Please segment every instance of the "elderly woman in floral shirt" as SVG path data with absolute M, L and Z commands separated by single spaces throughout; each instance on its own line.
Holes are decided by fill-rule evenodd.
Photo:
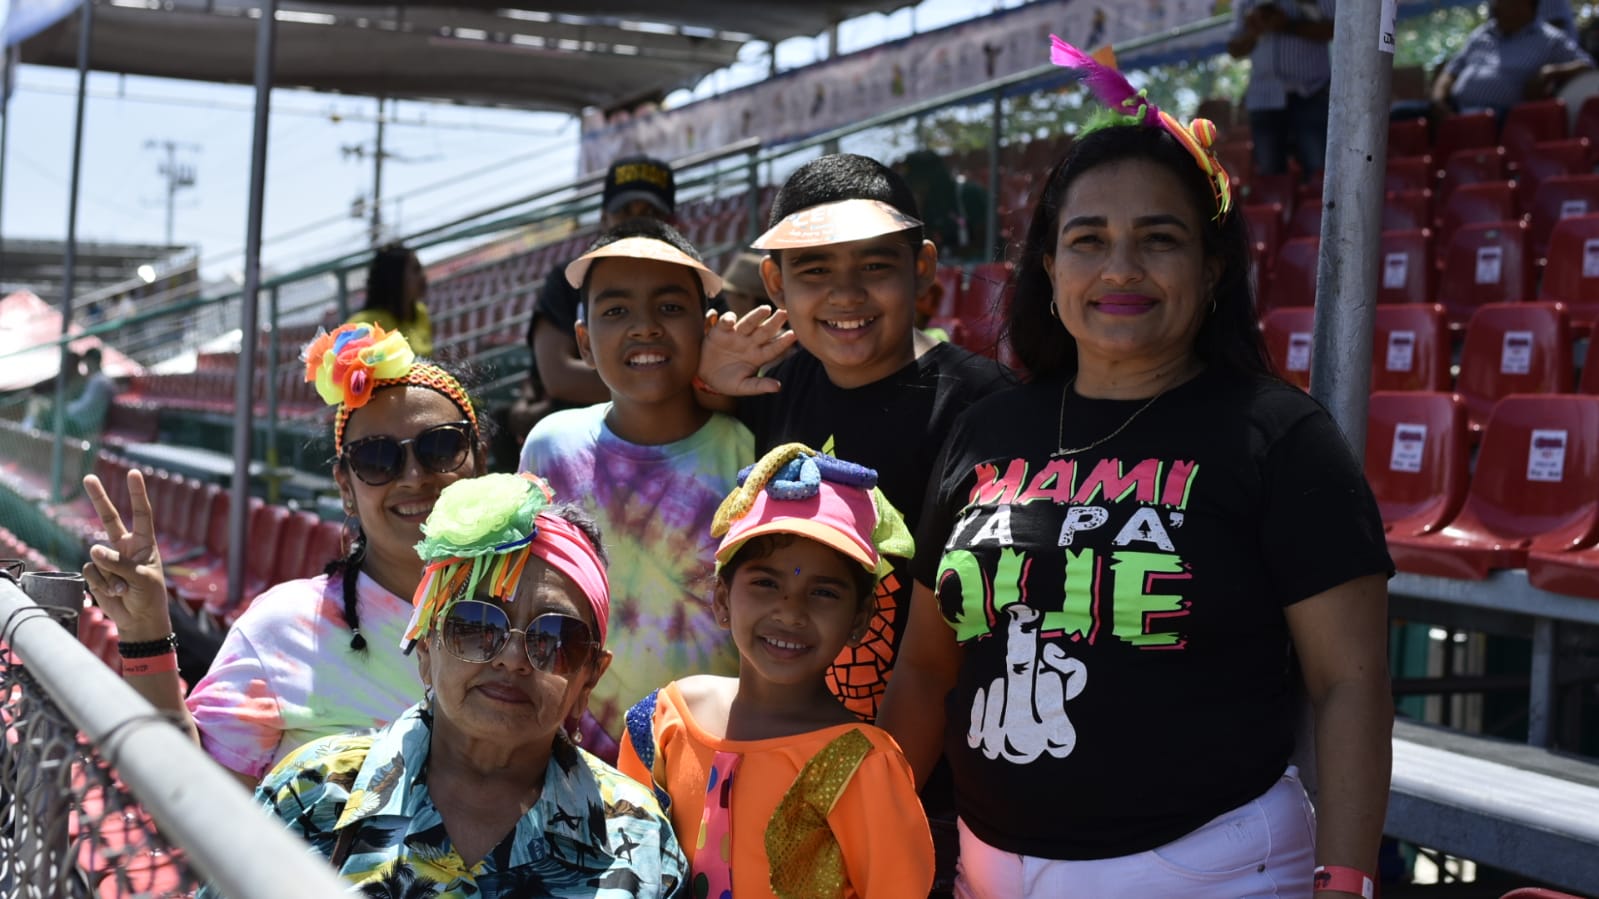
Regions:
M 405 642 L 416 650 L 426 697 L 378 733 L 324 737 L 287 756 L 261 783 L 256 796 L 367 895 L 475 897 L 674 897 L 684 894 L 687 864 L 652 793 L 575 745 L 569 734 L 612 656 L 604 647 L 609 608 L 608 587 L 593 525 L 567 507 L 551 508 L 549 488 L 532 476 L 492 475 L 453 483 L 443 491 L 424 527 L 418 550 L 426 565 Z

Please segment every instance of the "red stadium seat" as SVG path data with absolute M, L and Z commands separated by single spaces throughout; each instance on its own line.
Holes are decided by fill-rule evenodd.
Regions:
M 1388 150 L 1391 165 L 1396 157 L 1419 157 L 1428 154 L 1431 148 L 1431 141 L 1427 121 L 1420 119 L 1393 121 L 1389 125 Z
M 1004 300 L 1011 269 L 1008 262 L 981 263 L 971 268 L 955 310 L 956 317 L 961 321 L 968 334 L 967 349 L 998 359 L 999 341 L 1005 314 Z
M 1476 311 L 1466 329 L 1456 390 L 1466 402 L 1472 431 L 1481 430 L 1497 402 L 1511 394 L 1554 394 L 1572 391 L 1571 341 L 1567 316 L 1558 304 L 1533 303 L 1487 304 Z
M 314 513 L 301 510 L 292 512 L 284 523 L 280 532 L 277 565 L 277 571 L 272 573 L 263 589 L 284 581 L 311 576 L 321 570 L 319 565 L 315 571 L 309 570 L 309 551 L 313 533 L 320 520 Z
M 1319 250 L 1319 239 L 1314 237 L 1303 237 L 1285 241 L 1280 248 L 1272 272 L 1271 286 L 1266 299 L 1265 309 L 1285 307 L 1312 306 L 1315 300 L 1316 274 Z
M 1230 139 L 1219 143 L 1215 147 L 1219 160 L 1234 181 L 1242 185 L 1253 180 L 1253 142 L 1248 140 L 1234 140 Z
M 1552 176 L 1542 181 L 1537 190 L 1530 211 L 1530 247 L 1536 258 L 1541 258 L 1545 255 L 1553 227 L 1560 219 L 1599 212 L 1599 174 Z
M 1383 304 L 1428 302 L 1433 298 L 1436 288 L 1435 270 L 1432 264 L 1431 232 L 1426 230 L 1384 230 L 1381 241 L 1381 265 L 1378 283 L 1377 302 Z
M 253 509 L 249 523 L 248 538 L 250 549 L 246 559 L 245 574 L 246 579 L 244 593 L 246 599 L 251 598 L 281 578 L 281 553 L 283 546 L 283 531 L 291 516 L 291 510 L 280 505 L 264 504 Z
M 325 520 L 318 523 L 313 530 L 308 545 L 304 570 L 308 570 L 313 574 L 318 573 L 324 569 L 328 563 L 343 557 L 345 553 L 343 522 Z
M 1528 579 L 1533 586 L 1556 593 L 1599 599 L 1599 546 L 1592 546 L 1577 550 L 1545 552 L 1541 551 L 1529 553 L 1527 564 Z
M 209 508 L 210 518 L 205 527 L 204 554 L 189 565 L 168 567 L 169 578 L 173 583 L 176 595 L 197 611 L 209 603 L 214 595 L 225 595 L 227 586 L 227 557 L 229 534 L 229 511 L 232 499 L 228 492 L 219 491 Z M 259 504 L 261 500 L 251 497 L 251 506 Z
M 1587 138 L 1594 146 L 1599 146 L 1599 95 L 1586 97 L 1581 106 L 1577 117 L 1572 127 L 1571 136 Z
M 1310 307 L 1274 309 L 1265 315 L 1262 322 L 1264 340 L 1273 363 L 1279 375 L 1303 389 L 1308 390 L 1314 318 L 1314 309 Z
M 1494 147 L 1499 144 L 1499 125 L 1493 112 L 1478 112 L 1448 116 L 1438 123 L 1433 144 L 1433 154 L 1435 159 L 1447 162 L 1454 153 L 1461 150 Z
M 1441 304 L 1417 304 L 1381 305 L 1376 306 L 1372 348 L 1373 358 L 1372 389 L 1376 391 L 1447 391 L 1450 387 L 1450 342 L 1445 313 Z
M 1281 206 L 1285 216 L 1292 216 L 1297 198 L 1297 182 L 1292 174 L 1282 175 L 1258 175 L 1250 179 L 1240 190 L 1240 200 L 1243 205 L 1266 205 L 1277 204 Z
M 1441 392 L 1377 392 L 1370 395 L 1364 469 L 1375 494 L 1386 529 L 1394 534 L 1413 536 L 1440 530 L 1455 516 L 1467 496 L 1469 447 L 1464 404 L 1454 395 Z
M 1548 99 L 1517 104 L 1507 112 L 1499 137 L 1499 144 L 1505 148 L 1507 156 L 1513 168 L 1519 167 L 1524 161 L 1534 145 L 1545 142 L 1564 140 L 1567 136 L 1568 120 L 1564 102 L 1558 99 Z
M 1529 552 L 1554 552 L 1583 547 L 1599 539 L 1599 398 L 1569 395 L 1517 396 L 1504 399 L 1496 408 L 1486 430 L 1466 501 L 1457 517 L 1442 530 L 1423 536 L 1390 535 L 1389 550 L 1400 570 L 1459 579 L 1484 579 L 1492 569 L 1525 567 Z
M 1507 180 L 1508 168 L 1503 149 L 1497 146 L 1462 149 L 1444 159 L 1439 189 L 1441 200 L 1445 200 L 1459 188 L 1469 184 Z
M 1599 396 L 1599 350 L 1594 349 L 1591 337 L 1590 342 L 1577 390 L 1581 394 Z
M 1382 230 L 1387 231 L 1404 231 L 1428 228 L 1432 225 L 1431 211 L 1432 193 L 1425 190 L 1390 192 L 1384 202 L 1382 221 Z
M 1589 142 L 1582 137 L 1537 143 L 1528 148 L 1523 155 L 1516 181 L 1519 201 L 1523 208 L 1532 208 L 1538 186 L 1547 179 L 1559 175 L 1573 175 L 1590 173 L 1592 169 Z
M 1459 327 L 1480 306 L 1490 303 L 1519 302 L 1532 296 L 1532 265 L 1526 249 L 1527 237 L 1526 226 L 1519 222 L 1466 225 L 1456 230 L 1444 255 L 1444 264 L 1436 297 L 1446 307 L 1452 327 Z
M 1442 210 L 1439 217 L 1440 227 L 1437 237 L 1445 247 L 1454 231 L 1465 225 L 1512 221 L 1520 218 L 1513 181 L 1486 181 L 1461 186 L 1444 198 Z
M 1430 190 L 1435 184 L 1434 167 L 1432 157 L 1424 153 L 1412 156 L 1395 156 L 1396 149 L 1390 144 L 1389 155 L 1385 169 L 1384 191 L 1389 193 Z
M 1283 227 L 1283 210 L 1278 204 L 1263 205 L 1255 204 L 1242 207 L 1248 231 L 1256 253 L 1257 264 L 1266 272 L 1270 271 L 1280 244 Z
M 1322 202 L 1318 199 L 1305 199 L 1301 198 L 1288 224 L 1286 234 L 1287 239 L 1310 237 L 1319 238 L 1321 232 L 1322 214 Z
M 1575 328 L 1580 331 L 1591 330 L 1594 323 L 1599 320 L 1599 214 L 1563 218 L 1556 223 L 1551 233 L 1547 262 L 1537 297 L 1543 301 L 1559 302 L 1565 305 Z

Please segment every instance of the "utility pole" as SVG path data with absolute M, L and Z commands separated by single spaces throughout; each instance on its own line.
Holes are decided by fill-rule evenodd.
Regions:
M 199 151 L 199 144 L 183 143 L 171 140 L 146 140 L 145 149 L 165 150 L 165 159 L 158 164 L 158 172 L 167 182 L 166 197 L 165 246 L 174 246 L 175 200 L 177 193 L 181 190 L 195 187 L 196 174 L 194 164 L 178 161 L 177 154 L 180 149 Z
M 380 243 L 382 235 L 382 174 L 385 155 L 384 143 L 385 113 L 385 98 L 379 97 L 375 141 L 373 194 L 371 208 L 370 243 L 374 247 Z

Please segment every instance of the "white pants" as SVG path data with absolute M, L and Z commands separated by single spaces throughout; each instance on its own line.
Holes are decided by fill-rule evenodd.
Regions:
M 956 899 L 1080 899 L 1106 899 L 1110 897 L 1183 897 L 1187 899 L 1239 899 L 1243 897 L 1287 897 L 1310 899 L 1314 861 L 1314 813 L 1294 767 L 1290 766 L 1274 786 L 1257 798 L 1219 816 L 1174 841 L 1145 852 L 1107 859 L 1066 861 L 1018 855 L 986 845 L 960 822 L 960 860 L 955 892 Z

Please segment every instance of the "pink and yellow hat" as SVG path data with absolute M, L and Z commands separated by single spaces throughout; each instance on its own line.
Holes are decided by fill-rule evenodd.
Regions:
M 716 553 L 716 569 L 720 571 L 749 539 L 764 535 L 782 533 L 798 535 L 830 547 L 858 563 L 880 579 L 891 569 L 884 556 L 911 557 L 915 545 L 901 515 L 876 487 L 877 471 L 818 452 L 793 442 L 776 448 L 739 474 L 739 485 L 722 503 L 713 522 L 712 536 L 722 538 Z

